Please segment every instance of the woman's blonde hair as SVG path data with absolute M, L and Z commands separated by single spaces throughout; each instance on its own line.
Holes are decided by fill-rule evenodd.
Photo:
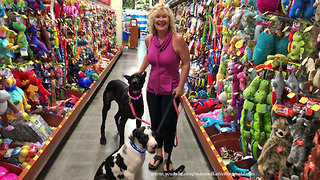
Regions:
M 156 30 L 154 26 L 154 19 L 157 14 L 160 10 L 163 10 L 169 17 L 169 31 L 176 32 L 175 21 L 174 15 L 172 11 L 169 6 L 164 4 L 165 3 L 160 3 L 158 4 L 157 4 L 153 7 L 152 7 L 149 15 L 148 22 L 150 30 L 150 33 L 153 34 L 157 31 Z

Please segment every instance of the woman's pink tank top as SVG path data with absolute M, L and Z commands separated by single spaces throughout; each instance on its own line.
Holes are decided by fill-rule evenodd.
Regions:
M 173 48 L 172 41 L 172 37 L 173 33 L 169 32 L 166 36 L 162 43 L 159 43 L 156 34 L 152 36 L 148 51 L 147 59 L 151 65 L 151 69 L 147 89 L 149 92 L 162 95 L 171 95 L 174 89 L 178 86 L 180 78 L 179 72 L 179 68 L 180 58 L 175 52 Z

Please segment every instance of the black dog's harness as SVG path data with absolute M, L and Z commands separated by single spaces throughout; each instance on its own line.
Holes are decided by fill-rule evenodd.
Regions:
M 129 97 L 129 103 L 132 113 L 136 120 L 137 120 L 141 121 L 150 126 L 151 126 L 151 123 L 147 121 L 142 120 L 141 118 L 137 117 L 132 103 L 131 100 L 138 100 L 141 96 L 142 98 L 142 94 L 140 92 L 140 95 L 136 97 L 131 96 L 129 92 L 129 90 L 127 93 Z

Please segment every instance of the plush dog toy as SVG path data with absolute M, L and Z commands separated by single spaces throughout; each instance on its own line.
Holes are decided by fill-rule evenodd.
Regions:
M 279 177 L 290 177 L 292 172 L 292 168 L 288 168 L 286 165 L 287 156 L 289 155 L 292 142 L 292 137 L 290 133 L 288 121 L 284 118 L 280 118 L 275 120 L 274 124 L 272 126 L 274 134 L 269 138 L 265 144 L 257 162 L 258 164 L 258 169 L 262 176 L 261 179 L 264 180 L 269 180 L 276 171 L 279 171 Z
M 318 130 L 313 139 L 314 146 L 311 151 L 311 153 L 308 157 L 308 160 L 306 164 L 305 163 L 304 171 L 305 172 L 301 173 L 301 180 L 311 180 L 320 179 L 320 130 Z
M 37 37 L 37 29 L 35 25 L 31 25 L 29 29 L 29 30 L 32 34 L 32 37 L 27 39 L 29 39 L 29 42 L 30 46 L 34 53 L 35 53 L 40 56 L 44 55 L 44 53 L 48 54 L 51 53 L 51 50 L 48 50 L 44 43 L 40 41 Z
M 0 113 L 2 120 L 2 128 L 3 126 L 5 130 L 9 130 L 9 131 L 14 129 L 14 127 L 10 125 L 9 124 L 7 115 L 8 107 L 9 106 L 14 112 L 16 117 L 20 117 L 22 114 L 22 113 L 10 100 L 10 95 L 4 88 L 4 82 L 5 76 L 1 75 L 0 78 Z
M 289 167 L 293 165 L 294 165 L 294 170 L 296 175 L 300 175 L 301 172 L 303 172 L 305 162 L 307 161 L 307 156 L 310 152 L 312 145 L 312 140 L 314 137 L 316 130 L 318 130 L 320 126 L 320 121 L 313 119 L 315 120 L 308 120 L 303 117 L 304 113 L 302 111 L 299 115 L 294 117 L 291 122 L 289 120 L 289 126 L 291 134 L 293 138 L 293 140 L 289 156 L 288 156 L 286 165 Z

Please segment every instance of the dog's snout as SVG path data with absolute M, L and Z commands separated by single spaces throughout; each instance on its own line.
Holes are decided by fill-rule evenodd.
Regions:
M 157 144 L 153 144 L 155 145 L 152 145 L 152 149 L 154 150 L 157 149 L 158 145 Z

